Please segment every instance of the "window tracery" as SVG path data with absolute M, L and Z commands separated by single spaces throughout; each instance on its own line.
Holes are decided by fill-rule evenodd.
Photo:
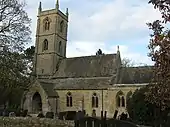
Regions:
M 48 40 L 46 38 L 43 43 L 43 51 L 46 50 L 48 50 Z
M 122 91 L 119 91 L 116 96 L 116 99 L 117 107 L 125 107 L 125 100 L 124 95 Z
M 72 96 L 71 92 L 68 92 L 66 96 L 66 102 L 67 100 L 66 105 L 68 107 L 72 107 Z
M 64 23 L 63 19 L 60 23 L 60 32 L 62 33 L 64 29 Z
M 98 97 L 96 93 L 93 93 L 92 98 L 92 107 L 97 108 L 98 108 Z
M 58 50 L 59 54 L 63 53 L 62 52 L 62 44 L 60 40 Z
M 46 31 L 50 29 L 50 23 L 51 21 L 47 16 L 44 20 L 44 30 Z

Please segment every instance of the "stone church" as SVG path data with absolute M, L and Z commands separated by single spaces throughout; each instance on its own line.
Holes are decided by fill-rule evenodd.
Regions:
M 72 112 L 85 111 L 88 116 L 93 116 L 91 115 L 100 116 L 102 111 L 107 111 L 107 117 L 112 117 L 117 110 L 119 115 L 123 112 L 127 112 L 126 107 L 126 103 L 128 98 L 130 98 L 134 91 L 139 88 L 148 84 L 151 78 L 151 71 L 147 71 L 152 67 L 126 67 L 122 66 L 120 53 L 119 48 L 116 53 L 111 54 L 97 55 L 79 57 L 67 58 L 66 55 L 67 37 L 69 14 L 67 8 L 65 13 L 59 10 L 59 4 L 58 0 L 57 0 L 55 8 L 50 10 L 42 10 L 41 3 L 40 3 L 38 11 L 37 28 L 36 35 L 35 50 L 34 69 L 36 76 L 35 80 L 31 84 L 29 88 L 24 95 L 23 99 L 22 104 L 23 109 L 27 109 L 30 114 L 37 114 L 40 110 L 44 113 L 51 112 L 58 114 L 65 112 Z

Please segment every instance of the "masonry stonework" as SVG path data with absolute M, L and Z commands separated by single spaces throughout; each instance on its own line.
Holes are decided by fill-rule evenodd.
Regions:
M 57 91 L 59 96 L 60 96 L 59 101 L 60 99 L 59 108 L 60 106 L 59 110 L 60 112 L 69 111 L 80 111 L 85 110 L 88 115 L 91 116 L 93 110 L 96 110 L 96 116 L 100 117 L 101 115 L 101 111 L 107 111 L 107 117 L 113 117 L 115 110 L 116 110 L 120 111 L 119 115 L 123 112 L 127 112 L 125 107 L 119 107 L 116 105 L 117 101 L 116 100 L 116 96 L 119 91 L 121 91 L 124 93 L 124 97 L 126 98 L 128 93 L 129 91 L 133 92 L 137 89 L 141 87 L 137 86 L 139 87 L 134 86 L 128 87 L 120 87 L 115 89 L 114 87 L 108 90 L 59 90 Z M 66 104 L 66 96 L 68 92 L 70 92 L 72 93 L 73 101 L 73 106 L 71 107 L 67 107 Z M 96 93 L 99 99 L 99 105 L 97 108 L 93 108 L 92 105 L 92 97 L 93 93 Z M 125 105 L 126 103 L 126 99 L 125 98 Z

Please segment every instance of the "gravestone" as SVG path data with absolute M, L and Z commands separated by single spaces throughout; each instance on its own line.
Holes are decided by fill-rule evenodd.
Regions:
M 15 117 L 17 115 L 13 112 L 10 112 L 9 115 L 9 117 Z

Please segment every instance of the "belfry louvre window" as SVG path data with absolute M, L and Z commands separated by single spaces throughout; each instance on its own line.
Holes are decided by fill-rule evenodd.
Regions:
M 64 21 L 61 21 L 60 24 L 60 31 L 62 34 L 64 27 Z
M 46 31 L 50 29 L 50 20 L 47 16 L 44 20 L 44 30 Z
M 96 93 L 93 93 L 92 98 L 92 107 L 94 108 L 98 108 L 98 98 Z
M 61 56 L 62 53 L 62 44 L 60 40 L 59 44 L 58 51 Z
M 72 107 L 72 96 L 71 92 L 68 92 L 66 96 L 66 106 L 68 107 Z
M 43 43 L 43 50 L 48 50 L 48 40 L 46 38 Z

